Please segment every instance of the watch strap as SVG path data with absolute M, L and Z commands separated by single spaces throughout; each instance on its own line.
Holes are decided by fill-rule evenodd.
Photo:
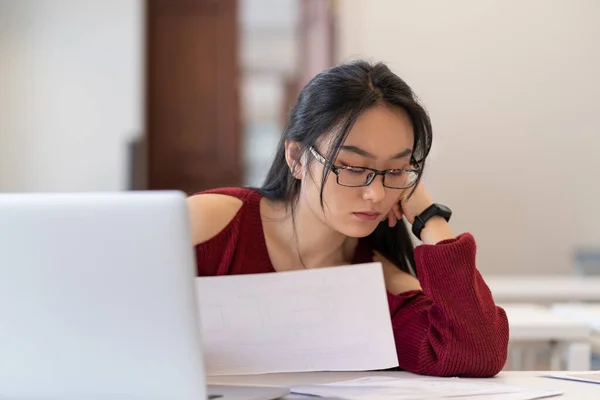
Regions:
M 416 216 L 414 222 L 412 226 L 412 232 L 420 241 L 421 239 L 420 235 L 427 221 L 431 218 L 435 216 L 439 216 L 443 217 L 447 221 L 449 221 L 452 214 L 451 210 L 446 206 L 440 204 L 434 203 L 424 210 L 423 212 Z

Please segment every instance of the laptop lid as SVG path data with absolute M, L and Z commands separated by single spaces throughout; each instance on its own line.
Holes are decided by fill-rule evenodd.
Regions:
M 125 398 L 198 400 L 205 398 L 206 392 L 194 283 L 194 258 L 189 236 L 188 217 L 185 194 L 177 192 L 124 192 L 120 193 L 54 194 L 1 194 L 0 202 L 0 398 L 120 399 Z

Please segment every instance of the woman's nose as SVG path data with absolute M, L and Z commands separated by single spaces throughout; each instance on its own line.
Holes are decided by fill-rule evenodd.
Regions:
M 370 184 L 364 188 L 363 197 L 365 200 L 369 200 L 373 202 L 378 202 L 382 200 L 385 196 L 385 188 L 383 185 L 383 176 L 376 176 Z

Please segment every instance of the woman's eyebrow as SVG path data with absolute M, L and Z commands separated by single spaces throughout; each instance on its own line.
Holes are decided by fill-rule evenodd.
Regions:
M 344 145 L 339 149 L 350 152 L 369 158 L 376 159 L 377 157 L 367 151 L 356 146 L 348 145 Z M 412 153 L 411 149 L 406 148 L 400 152 L 392 156 L 390 159 L 397 159 L 406 157 Z

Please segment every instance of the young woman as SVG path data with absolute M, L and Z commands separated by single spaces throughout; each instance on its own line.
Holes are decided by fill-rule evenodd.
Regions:
M 508 324 L 504 311 L 495 305 L 489 290 L 476 268 L 476 246 L 474 238 L 467 233 L 456 236 L 449 227 L 450 208 L 435 203 L 420 181 L 432 140 L 430 119 L 408 85 L 384 65 L 358 61 L 330 68 L 313 78 L 302 91 L 291 113 L 264 184 L 260 189 L 226 188 L 207 191 L 189 198 L 193 238 L 197 256 L 198 274 L 202 276 L 274 272 L 381 261 L 383 268 L 399 364 L 405 370 L 426 375 L 484 377 L 496 375 L 503 367 L 507 358 Z M 424 243 L 414 249 L 404 218 L 413 226 L 413 233 Z

